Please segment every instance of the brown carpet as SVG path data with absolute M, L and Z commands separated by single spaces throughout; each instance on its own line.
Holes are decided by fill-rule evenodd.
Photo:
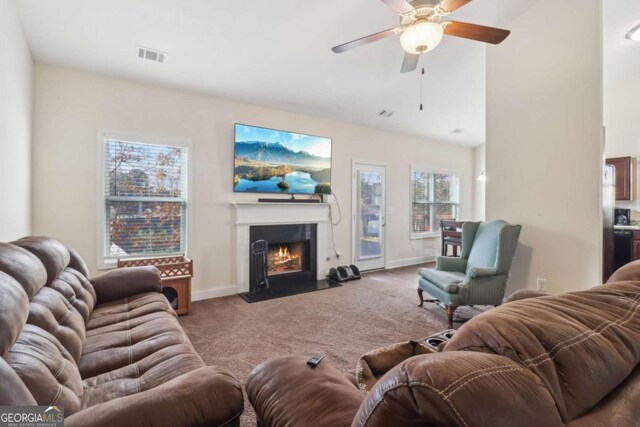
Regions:
M 208 365 L 219 365 L 229 370 L 244 384 L 251 370 L 262 361 L 278 356 L 294 354 L 308 356 L 318 352 L 326 355 L 324 363 L 329 363 L 344 372 L 353 371 L 358 358 L 367 351 L 397 342 L 424 337 L 447 328 L 445 311 L 434 304 L 425 303 L 422 308 L 418 307 L 416 265 L 397 269 L 364 274 L 362 280 L 347 282 L 341 287 L 250 304 L 236 296 L 232 296 L 192 303 L 192 315 L 180 317 L 180 321 L 197 351 Z M 255 426 L 255 415 L 247 400 L 241 422 L 242 426 Z M 455 313 L 463 319 L 482 312 L 480 308 L 462 308 Z

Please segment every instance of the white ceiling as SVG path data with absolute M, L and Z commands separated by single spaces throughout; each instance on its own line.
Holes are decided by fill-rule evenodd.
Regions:
M 613 84 L 632 75 L 640 75 L 640 42 L 626 39 L 627 32 L 640 23 L 640 0 L 605 0 L 603 4 L 603 31 L 604 77 L 605 87 Z
M 427 70 L 424 80 L 424 111 L 419 111 L 420 73 L 399 74 L 403 52 L 396 37 L 338 55 L 330 51 L 331 46 L 398 25 L 397 16 L 379 0 L 333 0 L 311 1 L 289 0 L 112 0 L 108 1 L 86 0 L 18 0 L 16 4 L 35 60 L 159 84 L 199 91 L 241 101 L 470 146 L 483 144 L 485 131 L 485 44 L 446 36 L 440 46 L 420 60 Z M 476 0 L 452 14 L 451 19 L 508 28 L 508 22 L 539 0 Z M 163 65 L 136 59 L 136 44 L 168 52 L 168 61 Z M 376 116 L 382 108 L 396 112 L 390 119 Z M 451 134 L 455 128 L 465 129 L 462 134 Z

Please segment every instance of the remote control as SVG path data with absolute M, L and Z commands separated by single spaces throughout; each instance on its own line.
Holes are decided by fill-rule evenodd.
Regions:
M 315 354 L 307 361 L 307 365 L 313 368 L 317 367 L 320 363 L 324 357 L 324 355 L 320 354 Z

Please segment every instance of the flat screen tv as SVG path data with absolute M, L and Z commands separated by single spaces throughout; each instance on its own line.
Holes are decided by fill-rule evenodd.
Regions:
M 235 124 L 234 162 L 234 192 L 293 194 L 331 194 L 331 150 L 332 140 L 328 138 L 240 124 Z

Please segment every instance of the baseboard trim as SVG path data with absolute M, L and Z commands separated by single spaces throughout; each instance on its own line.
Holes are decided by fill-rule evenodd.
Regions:
M 386 263 L 385 269 L 391 269 L 421 264 L 429 262 L 433 262 L 436 260 L 436 256 L 425 256 L 421 257 L 416 257 L 390 261 Z
M 234 286 L 230 286 L 219 288 L 214 288 L 206 290 L 192 292 L 191 298 L 192 302 L 228 296 L 237 294 L 238 292 L 237 286 L 233 285 Z
M 192 292 L 191 298 L 192 302 L 216 298 L 224 297 L 237 294 L 238 290 L 237 285 L 233 285 L 219 288 L 215 288 Z M 419 257 L 396 260 L 390 261 L 386 264 L 385 269 L 392 269 L 426 263 L 435 261 L 436 257 L 434 256 L 427 256 L 425 257 Z

